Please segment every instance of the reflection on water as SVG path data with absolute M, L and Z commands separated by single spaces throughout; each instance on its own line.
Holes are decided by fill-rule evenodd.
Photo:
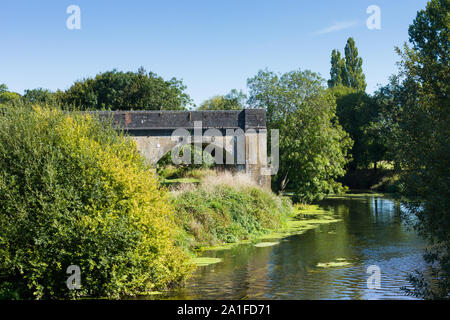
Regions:
M 283 240 L 277 246 L 259 248 L 252 245 L 241 245 L 228 250 L 204 253 L 208 256 L 223 258 L 223 263 L 199 268 L 186 287 L 158 297 L 165 299 L 410 299 L 399 288 L 408 285 L 405 275 L 422 265 L 421 251 L 424 245 L 415 235 L 402 224 L 399 215 L 399 207 L 393 201 L 382 198 L 368 197 L 346 198 L 327 199 L 320 202 L 321 207 L 331 211 L 343 221 L 320 226 L 303 234 L 289 237 Z M 367 289 L 367 281 L 369 275 L 365 272 L 370 265 L 378 265 L 381 270 L 381 289 Z

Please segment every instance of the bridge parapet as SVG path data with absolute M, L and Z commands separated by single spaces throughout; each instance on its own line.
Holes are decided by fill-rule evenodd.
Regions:
M 240 128 L 244 130 L 251 129 L 266 129 L 266 112 L 262 109 L 246 109 L 242 110 L 230 110 L 208 111 L 101 111 L 97 112 L 100 118 L 113 116 L 113 123 L 122 129 L 131 131 L 146 130 L 173 130 L 179 128 L 194 129 L 195 122 L 201 121 L 203 129 L 215 128 L 220 129 L 235 129 Z

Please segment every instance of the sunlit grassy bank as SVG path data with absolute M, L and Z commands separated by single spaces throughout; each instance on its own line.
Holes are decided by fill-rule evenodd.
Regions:
M 328 211 L 323 209 L 316 205 L 303 205 L 297 204 L 293 206 L 290 204 L 290 210 L 285 214 L 283 223 L 277 228 L 269 230 L 262 234 L 253 234 L 248 238 L 230 243 L 221 243 L 218 245 L 204 246 L 195 250 L 197 257 L 192 260 L 198 267 L 205 267 L 209 265 L 224 262 L 216 257 L 215 251 L 230 250 L 239 246 L 253 246 L 261 249 L 280 245 L 286 237 L 303 234 L 309 230 L 317 228 L 321 225 L 342 221 L 335 216 L 333 211 Z
M 277 245 L 279 240 L 290 235 L 301 234 L 322 224 L 331 223 L 339 221 L 328 211 L 322 209 L 315 205 L 293 205 L 288 197 L 280 197 L 255 185 L 248 177 L 242 174 L 233 175 L 229 173 L 223 173 L 219 174 L 209 171 L 209 175 L 201 179 L 199 184 L 181 185 L 172 192 L 177 213 L 176 219 L 183 230 L 181 242 L 184 246 L 195 252 L 213 250 L 226 250 L 238 245 L 252 243 L 256 246 L 261 247 Z
M 176 220 L 183 230 L 182 244 L 191 249 L 196 249 L 206 246 L 218 245 L 252 239 L 266 234 L 273 230 L 286 225 L 292 209 L 289 199 L 283 197 L 279 197 L 274 194 L 259 187 L 246 176 L 242 174 L 233 175 L 229 173 L 215 174 L 203 178 L 198 185 L 182 185 L 172 193 L 176 210 Z

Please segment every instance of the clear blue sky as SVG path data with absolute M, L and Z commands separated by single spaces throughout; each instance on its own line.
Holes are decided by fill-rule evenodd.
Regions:
M 296 69 L 309 69 L 319 73 L 326 79 L 329 75 L 331 49 L 338 48 L 342 53 L 348 36 L 354 37 L 360 54 L 364 59 L 363 67 L 368 85 L 368 92 L 372 92 L 380 84 L 385 84 L 389 76 L 395 72 L 398 59 L 393 46 L 399 46 L 408 39 L 407 31 L 418 10 L 426 6 L 426 0 L 317 0 L 313 1 L 257 0 L 173 0 L 169 1 L 105 0 L 60 0 L 46 1 L 2 0 L 0 8 L 0 28 L 2 35 L 0 54 L 0 83 L 6 83 L 11 90 L 22 94 L 24 89 L 41 87 L 53 90 L 66 89 L 76 80 L 115 68 L 119 70 L 136 71 L 140 65 L 166 78 L 178 77 L 188 86 L 187 90 L 196 104 L 216 94 L 224 94 L 233 88 L 246 90 L 246 80 L 264 68 L 280 72 L 284 72 Z M 368 30 L 366 26 L 366 8 L 370 5 L 378 5 L 381 9 L 381 30 Z M 73 3 L 81 8 L 81 30 L 69 30 L 66 26 L 67 15 L 66 8 Z

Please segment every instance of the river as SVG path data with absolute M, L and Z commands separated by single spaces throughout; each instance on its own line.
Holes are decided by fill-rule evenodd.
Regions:
M 411 299 L 400 288 L 408 285 L 407 274 L 423 266 L 422 253 L 425 244 L 410 230 L 403 224 L 399 215 L 399 205 L 390 199 L 370 196 L 347 196 L 324 199 L 318 203 L 321 208 L 332 212 L 333 216 L 341 221 L 322 225 L 314 229 L 279 240 L 279 244 L 269 247 L 256 247 L 252 244 L 243 244 L 228 250 L 211 251 L 205 252 L 204 256 L 221 258 L 223 262 L 199 268 L 184 288 L 175 290 L 153 298 L 162 299 Z M 380 287 L 368 287 L 366 280 L 378 270 L 380 271 Z M 369 266 L 374 266 L 371 272 L 367 273 Z

